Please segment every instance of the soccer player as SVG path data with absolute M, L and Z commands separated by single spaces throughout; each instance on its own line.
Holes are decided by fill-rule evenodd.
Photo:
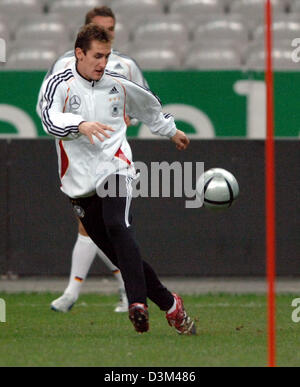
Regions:
M 82 285 L 88 273 L 94 259 L 97 254 L 107 266 L 118 281 L 120 298 L 120 303 L 115 307 L 115 312 L 128 312 L 128 302 L 121 273 L 120 271 L 96 245 L 88 235 L 78 217 L 78 236 L 72 254 L 72 260 L 71 271 L 68 284 L 62 296 L 52 302 L 51 306 L 53 310 L 65 312 L 69 311 L 76 301 L 78 299 Z M 144 78 L 142 72 L 135 61 L 131 58 L 116 51 L 112 50 L 109 60 L 107 64 L 107 68 L 124 76 L 142 86 L 148 87 L 148 83 Z M 113 42 L 115 35 L 115 29 L 116 19 L 112 10 L 109 7 L 104 6 L 97 7 L 89 11 L 86 15 L 85 24 L 88 24 L 92 22 L 101 26 L 107 30 Z M 54 64 L 47 74 L 45 78 L 46 79 L 55 72 L 66 68 L 75 62 L 74 50 L 70 50 L 61 56 Z M 42 101 L 41 96 L 41 87 L 37 107 L 37 112 L 40 116 L 40 108 Z M 127 125 L 136 124 L 136 119 L 127 117 L 126 118 Z
M 149 328 L 147 297 L 166 312 L 167 321 L 180 334 L 194 334 L 196 330 L 194 321 L 189 317 L 184 309 L 182 299 L 165 288 L 150 265 L 142 259 L 140 250 L 135 238 L 130 210 L 132 182 L 136 176 L 131 150 L 126 138 L 126 115 L 133 116 L 148 126 L 153 133 L 170 138 L 179 150 L 185 150 L 190 142 L 184 132 L 177 129 L 173 117 L 168 114 L 163 114 L 159 100 L 150 90 L 140 86 L 117 73 L 105 70 L 111 51 L 111 39 L 106 30 L 94 24 L 87 24 L 78 33 L 75 45 L 76 62 L 66 69 L 52 75 L 43 85 L 42 121 L 45 131 L 56 138 L 56 142 L 62 191 L 68 196 L 87 233 L 97 245 L 121 271 L 124 281 L 129 304 L 129 317 L 137 332 L 146 332 Z M 113 186 L 114 181 L 116 189 L 114 193 L 108 189 L 107 195 L 101 195 L 106 189 Z M 77 101 L 74 107 L 73 100 Z

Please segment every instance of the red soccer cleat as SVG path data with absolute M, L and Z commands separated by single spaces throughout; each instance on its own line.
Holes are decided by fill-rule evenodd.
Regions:
M 196 333 L 196 328 L 195 323 L 187 314 L 184 308 L 182 298 L 173 292 L 173 295 L 176 301 L 176 308 L 174 312 L 170 313 L 166 313 L 166 317 L 168 322 L 170 326 L 174 326 L 178 334 L 189 335 L 195 335 Z

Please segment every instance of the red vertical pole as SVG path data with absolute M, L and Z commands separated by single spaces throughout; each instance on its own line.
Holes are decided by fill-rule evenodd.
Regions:
M 275 315 L 276 311 L 275 300 L 275 257 L 276 253 L 275 248 L 276 239 L 275 220 L 275 162 L 274 129 L 274 103 L 273 98 L 274 94 L 273 85 L 272 46 L 272 7 L 271 0 L 266 0 L 265 12 L 266 26 L 266 34 L 265 38 L 266 46 L 266 69 L 265 73 L 266 89 L 266 118 L 267 130 L 265 144 L 265 178 L 266 194 L 265 198 L 266 204 L 266 261 L 267 271 L 268 293 L 268 363 L 269 367 L 275 367 L 276 363 L 276 326 Z

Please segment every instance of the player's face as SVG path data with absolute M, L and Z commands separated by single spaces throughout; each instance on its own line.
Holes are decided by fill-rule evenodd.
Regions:
M 109 33 L 112 40 L 114 39 L 115 35 L 115 21 L 112 17 L 100 16 L 96 16 L 90 21 L 104 28 Z
M 82 76 L 91 81 L 97 81 L 101 79 L 104 73 L 105 68 L 107 64 L 108 59 L 111 52 L 111 43 L 106 43 L 93 40 L 91 43 L 90 48 L 85 54 L 81 48 L 76 47 L 77 67 L 78 71 Z

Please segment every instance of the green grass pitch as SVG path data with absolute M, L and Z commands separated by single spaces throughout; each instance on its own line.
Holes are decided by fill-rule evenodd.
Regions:
M 64 314 L 51 311 L 48 304 L 59 294 L 42 293 L 44 294 L 0 294 L 6 303 L 6 323 L 0 322 L 0 366 L 51 366 L 152 367 L 251 366 L 267 366 L 267 342 L 266 297 L 262 295 L 208 295 L 184 296 L 185 305 L 190 315 L 197 319 L 198 336 L 180 336 L 167 324 L 164 314 L 153 303 L 149 304 L 150 322 L 150 331 L 145 334 L 136 334 L 126 314 L 118 314 L 113 312 L 114 305 L 117 301 L 117 295 L 108 296 L 92 294 L 82 295 L 71 312 Z M 299 334 L 300 323 L 294 323 L 291 318 L 293 310 L 291 303 L 297 295 L 277 295 L 277 366 L 300 366 Z

